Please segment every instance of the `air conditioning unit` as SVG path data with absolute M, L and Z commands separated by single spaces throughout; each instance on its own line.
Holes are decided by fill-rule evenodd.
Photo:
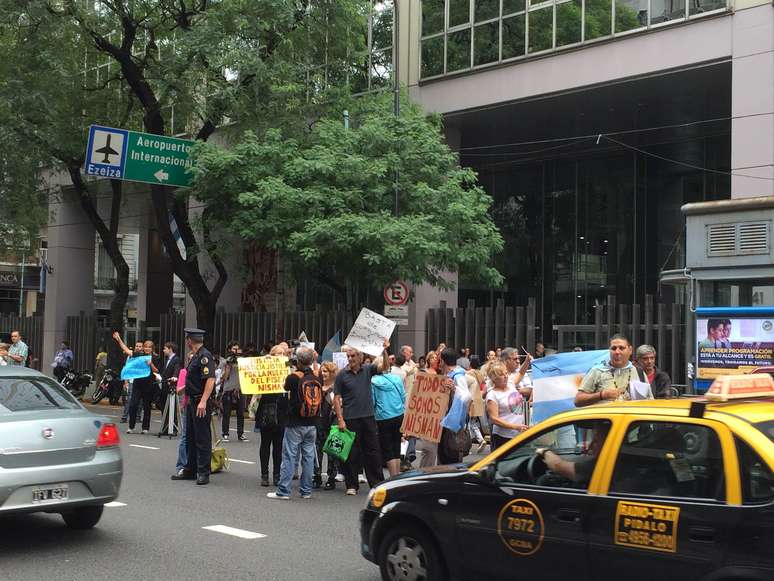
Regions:
M 771 221 L 756 221 L 754 222 L 743 222 L 727 224 L 710 224 L 706 226 L 706 241 L 707 257 L 747 256 L 752 255 L 768 255 L 771 251 Z

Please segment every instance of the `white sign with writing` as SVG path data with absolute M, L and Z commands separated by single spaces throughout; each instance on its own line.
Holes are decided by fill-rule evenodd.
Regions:
M 388 319 L 366 308 L 363 308 L 353 326 L 345 342 L 349 346 L 370 355 L 376 357 L 382 354 L 384 349 L 384 340 L 390 337 L 395 327 L 395 322 Z
M 346 368 L 348 365 L 348 360 L 346 352 L 334 352 L 332 355 L 332 360 L 337 366 L 339 370 Z
M 389 305 L 385 305 L 384 310 L 384 316 L 392 319 L 397 318 L 407 318 L 409 315 L 409 310 L 408 305 L 394 306 Z

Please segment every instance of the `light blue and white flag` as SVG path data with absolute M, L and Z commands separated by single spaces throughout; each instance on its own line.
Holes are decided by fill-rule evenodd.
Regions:
M 168 212 L 169 223 L 171 232 L 179 251 L 181 256 L 183 260 L 187 259 L 186 247 L 181 235 L 176 221 L 172 213 Z
M 121 372 L 120 380 L 131 380 L 145 378 L 150 375 L 150 368 L 148 364 L 152 356 L 135 356 L 128 359 Z
M 534 423 L 538 423 L 554 415 L 574 408 L 574 399 L 584 375 L 595 365 L 606 361 L 610 358 L 608 350 L 597 350 L 593 351 L 561 353 L 533 360 L 532 364 L 533 396 L 532 418 Z
M 322 352 L 321 357 L 321 361 L 334 361 L 334 353 L 341 351 L 341 332 L 339 329 L 329 340 L 325 346 Z

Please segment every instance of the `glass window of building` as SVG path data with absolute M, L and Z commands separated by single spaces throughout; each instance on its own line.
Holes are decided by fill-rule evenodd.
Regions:
M 447 40 L 447 65 L 446 72 L 448 73 L 470 68 L 471 52 L 471 39 L 470 28 L 449 33 Z
M 612 4 L 611 0 L 586 0 L 585 4 L 584 37 L 586 41 L 588 41 L 606 37 L 612 35 Z
M 550 3 L 539 3 L 536 8 L 531 7 L 528 16 L 529 43 L 528 52 L 531 53 L 541 52 L 553 48 L 553 12 L 554 6 Z
M 616 0 L 615 11 L 615 30 L 616 34 L 644 28 L 648 22 L 648 0 Z
M 474 31 L 474 66 L 476 66 L 499 61 L 499 48 L 500 22 L 496 20 L 491 22 L 475 26 Z
M 581 42 L 582 38 L 582 0 L 569 0 L 556 3 L 556 47 L 572 45 Z
M 427 78 L 487 65 L 538 53 L 565 48 L 607 37 L 645 30 L 652 26 L 669 25 L 729 8 L 729 0 L 658 0 L 421 0 L 421 53 L 422 57 L 421 76 Z
M 474 18 L 476 23 L 498 18 L 500 14 L 499 0 L 475 0 L 474 9 Z
M 512 58 L 521 57 L 525 55 L 526 23 L 526 13 L 523 11 L 513 16 L 503 19 L 502 24 L 502 59 L 505 60 Z

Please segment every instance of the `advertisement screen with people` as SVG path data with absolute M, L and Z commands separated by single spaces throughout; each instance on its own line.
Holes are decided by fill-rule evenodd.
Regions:
M 774 366 L 774 311 L 770 316 L 766 316 L 767 312 L 752 308 L 747 309 L 739 308 L 732 314 L 728 313 L 729 309 L 704 309 L 697 312 L 697 379 L 712 379 L 720 375 L 752 373 L 761 368 Z M 706 314 L 700 311 L 711 311 Z

